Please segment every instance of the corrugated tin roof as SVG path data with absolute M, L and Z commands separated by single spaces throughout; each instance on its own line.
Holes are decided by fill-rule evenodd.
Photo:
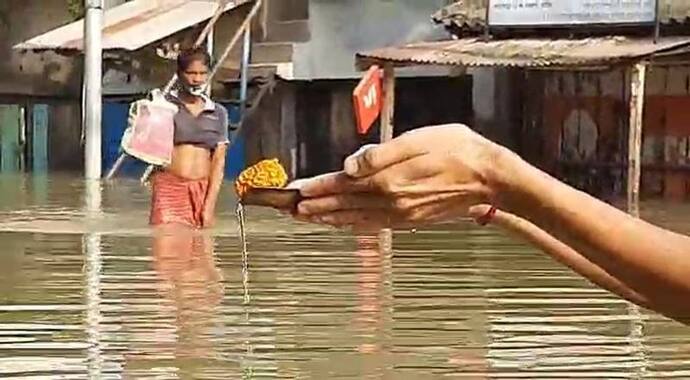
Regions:
M 518 39 L 485 41 L 480 38 L 469 38 L 447 41 L 411 44 L 398 47 L 390 47 L 357 54 L 359 67 L 365 67 L 376 62 L 390 62 L 399 66 L 420 65 L 486 66 L 521 67 L 526 68 L 606 66 L 629 60 L 642 59 L 653 55 L 672 51 L 690 46 L 690 37 L 667 37 L 661 39 L 655 44 L 652 38 L 643 39 L 622 37 L 601 37 L 572 40 L 568 39 L 555 40 L 549 39 Z
M 437 23 L 442 24 L 455 31 L 459 31 L 471 34 L 482 32 L 486 24 L 486 6 L 489 0 L 459 0 L 454 3 L 442 8 L 431 17 Z M 660 19 L 663 24 L 681 24 L 690 22 L 690 1 L 686 0 L 660 0 Z
M 103 44 L 103 50 L 122 50 L 133 51 L 185 29 L 200 23 L 213 17 L 218 5 L 217 0 L 134 0 L 104 11 Z M 13 49 L 30 50 L 83 50 L 84 21 L 82 19 L 15 45 Z M 229 2 L 226 11 L 246 2 L 238 0 Z

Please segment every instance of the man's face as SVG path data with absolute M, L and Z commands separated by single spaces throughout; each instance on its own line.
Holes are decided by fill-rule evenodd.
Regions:
M 181 74 L 181 78 L 184 83 L 188 86 L 193 88 L 202 86 L 207 82 L 209 73 L 209 69 L 201 60 L 196 60 L 191 63 Z

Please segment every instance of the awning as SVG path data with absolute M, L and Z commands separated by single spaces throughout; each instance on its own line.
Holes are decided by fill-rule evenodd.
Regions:
M 103 50 L 120 50 L 133 51 L 212 18 L 217 9 L 218 1 L 214 0 L 134 0 L 104 11 Z M 15 45 L 13 49 L 30 50 L 83 51 L 84 21 L 82 19 Z M 242 0 L 228 2 L 227 11 L 247 2 Z
M 648 58 L 658 54 L 679 51 L 690 46 L 690 37 L 664 37 L 655 42 L 650 38 L 615 37 L 576 39 L 513 39 L 485 41 L 481 38 L 473 38 L 425 43 L 418 43 L 394 47 L 383 48 L 357 54 L 357 63 L 360 69 L 365 69 L 373 64 L 390 63 L 399 66 L 439 65 L 473 67 L 486 66 L 537 68 L 562 67 L 566 68 L 583 67 L 610 66 L 620 63 Z

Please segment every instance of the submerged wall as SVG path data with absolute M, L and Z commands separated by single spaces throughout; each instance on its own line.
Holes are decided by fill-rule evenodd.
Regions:
M 72 96 L 77 97 L 80 93 L 81 62 L 78 58 L 64 57 L 51 52 L 37 53 L 12 50 L 12 46 L 23 41 L 49 31 L 72 21 L 74 17 L 69 13 L 65 0 L 3 0 L 0 4 L 0 50 L 6 58 L 0 61 L 0 75 L 3 79 L 0 83 L 0 94 L 20 94 L 67 97 Z
M 259 110 L 243 128 L 247 141 L 247 165 L 265 158 L 278 157 L 292 175 L 298 177 L 310 176 L 341 169 L 343 160 L 362 144 L 378 141 L 379 131 L 377 122 L 366 135 L 357 135 L 352 95 L 358 80 L 332 80 L 328 81 L 293 82 L 279 82 L 275 91 L 263 101 Z M 472 123 L 472 79 L 467 76 L 452 78 L 402 78 L 397 81 L 396 96 L 395 133 L 399 134 L 421 126 L 454 122 Z
M 623 193 L 626 178 L 629 116 L 629 74 L 623 69 L 600 73 L 533 73 L 528 76 L 526 89 L 531 95 L 527 104 L 523 129 L 523 150 L 531 152 L 532 158 L 553 173 L 568 180 L 575 185 L 598 195 L 614 195 Z M 643 128 L 642 172 L 642 193 L 646 196 L 686 200 L 690 195 L 690 117 L 687 110 L 690 106 L 690 66 L 652 67 L 648 71 Z

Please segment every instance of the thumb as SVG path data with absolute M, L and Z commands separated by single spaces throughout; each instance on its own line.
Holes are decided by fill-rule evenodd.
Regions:
M 367 175 L 369 164 L 371 154 L 366 152 L 380 145 L 376 144 L 368 144 L 361 147 L 354 153 L 346 158 L 344 162 L 344 170 L 346 174 L 352 177 L 357 178 L 363 177 Z
M 405 138 L 399 138 L 379 145 L 375 144 L 366 145 L 362 147 L 356 152 L 347 158 L 344 163 L 344 172 L 349 176 L 355 178 L 363 178 L 374 174 L 388 167 L 425 153 L 411 145 Z

